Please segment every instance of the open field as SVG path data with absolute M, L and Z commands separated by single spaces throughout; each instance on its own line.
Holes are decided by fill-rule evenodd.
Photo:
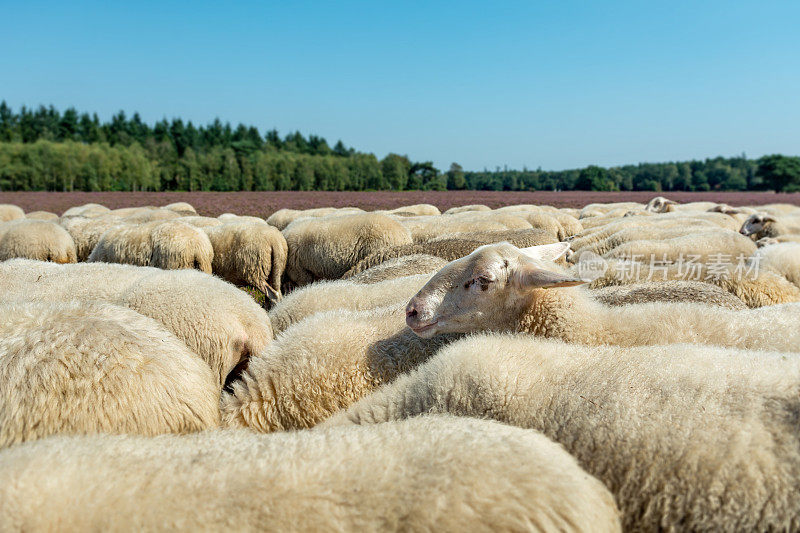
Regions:
M 215 216 L 227 212 L 265 217 L 282 208 L 303 209 L 330 206 L 335 207 L 354 206 L 369 210 L 389 208 L 418 203 L 430 203 L 443 210 L 456 206 L 479 203 L 495 208 L 505 205 L 526 203 L 552 205 L 558 207 L 581 207 L 589 203 L 629 201 L 646 202 L 653 197 L 660 194 L 679 202 L 712 201 L 734 205 L 757 205 L 778 202 L 800 205 L 800 193 L 778 194 L 767 192 L 709 192 L 705 193 L 677 192 L 658 193 L 646 191 L 624 192 L 540 191 L 530 192 L 473 191 L 342 192 L 289 191 L 270 192 L 11 192 L 0 192 L 0 203 L 10 203 L 18 205 L 26 211 L 43 210 L 61 213 L 70 207 L 90 203 L 98 203 L 113 208 L 166 204 L 181 201 L 190 202 L 202 215 Z

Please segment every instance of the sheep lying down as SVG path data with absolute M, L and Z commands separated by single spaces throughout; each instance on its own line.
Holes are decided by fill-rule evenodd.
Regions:
M 626 348 L 611 346 L 582 346 L 533 338 L 525 335 L 494 335 L 474 336 L 449 345 L 417 369 L 402 376 L 324 423 L 322 427 L 350 424 L 366 425 L 409 418 L 425 413 L 445 413 L 497 420 L 522 427 L 537 429 L 563 445 L 589 473 L 598 477 L 613 493 L 622 512 L 624 529 L 635 531 L 677 530 L 696 531 L 797 531 L 800 524 L 800 354 L 754 352 L 688 344 Z
M 791 303 L 756 309 L 736 310 L 693 303 L 654 302 L 616 307 L 602 304 L 583 286 L 586 282 L 552 263 L 569 248 L 568 242 L 522 249 L 506 243 L 482 246 L 468 256 L 450 263 L 433 276 L 410 301 L 406 309 L 407 324 L 419 337 L 430 338 L 443 333 L 468 333 L 480 331 L 518 332 L 583 344 L 611 344 L 624 346 L 651 345 L 685 342 L 742 348 L 793 352 L 800 351 L 800 303 Z
M 413 420 L 367 428 L 259 435 L 248 431 L 211 431 L 185 436 L 161 436 L 148 439 L 130 436 L 57 437 L 0 451 L 0 514 L 5 528 L 23 531 L 102 531 L 121 527 L 132 530 L 239 531 L 620 531 L 618 511 L 609 492 L 599 481 L 585 473 L 563 448 L 536 432 L 482 420 L 448 417 L 421 417 Z

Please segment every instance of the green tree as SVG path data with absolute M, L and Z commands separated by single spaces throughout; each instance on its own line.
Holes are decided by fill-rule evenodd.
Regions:
M 454 190 L 461 190 L 466 188 L 467 184 L 463 168 L 458 163 L 452 162 L 447 173 L 447 189 Z
M 777 192 L 795 192 L 800 191 L 800 157 L 789 157 L 777 154 L 762 157 L 758 163 L 757 175 L 767 187 L 773 188 Z

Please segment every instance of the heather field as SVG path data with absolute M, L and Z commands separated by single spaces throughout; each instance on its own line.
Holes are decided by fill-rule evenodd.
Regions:
M 701 201 L 714 201 L 734 205 L 757 205 L 779 202 L 800 205 L 800 193 L 742 192 L 676 192 L 658 193 L 645 191 L 625 192 L 543 191 L 527 192 L 476 191 L 345 192 L 277 191 L 273 192 L 14 192 L 0 192 L 0 203 L 10 203 L 18 205 L 26 211 L 43 210 L 61 213 L 70 207 L 90 203 L 97 203 L 113 208 L 153 205 L 157 206 L 179 201 L 190 202 L 202 215 L 215 216 L 227 212 L 265 217 L 282 208 L 302 209 L 331 206 L 335 207 L 354 206 L 369 210 L 389 208 L 418 203 L 430 203 L 443 210 L 456 206 L 479 203 L 495 208 L 505 205 L 525 203 L 550 205 L 558 207 L 579 207 L 593 202 L 646 201 L 659 194 L 680 202 Z

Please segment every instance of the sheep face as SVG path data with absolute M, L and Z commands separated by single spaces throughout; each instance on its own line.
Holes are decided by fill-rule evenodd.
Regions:
M 740 233 L 747 236 L 753 235 L 757 235 L 763 232 L 764 229 L 772 223 L 776 222 L 776 219 L 770 215 L 758 213 L 749 216 L 745 221 L 740 229 Z
M 659 213 L 670 212 L 674 210 L 674 206 L 678 203 L 660 196 L 658 196 L 650 200 L 644 210 L 655 213 Z
M 552 262 L 564 255 L 570 247 L 568 243 L 557 243 L 520 249 L 506 242 L 482 246 L 467 256 L 447 264 L 412 298 L 406 309 L 406 323 L 418 337 L 429 338 L 442 333 L 464 333 L 483 330 L 492 330 L 505 325 L 501 320 L 511 318 L 515 311 L 528 305 L 537 290 L 581 284 L 585 281 L 555 271 Z

